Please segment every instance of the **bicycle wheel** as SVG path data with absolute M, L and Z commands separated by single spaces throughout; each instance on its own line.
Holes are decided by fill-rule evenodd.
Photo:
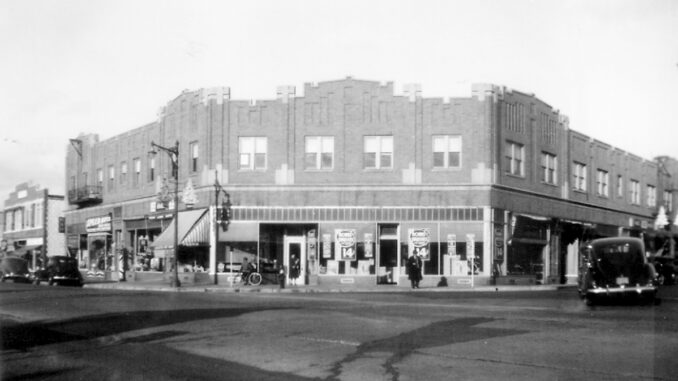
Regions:
M 260 284 L 261 284 L 262 278 L 262 277 L 259 273 L 253 272 L 255 273 L 250 274 L 248 279 L 250 284 L 256 286 Z

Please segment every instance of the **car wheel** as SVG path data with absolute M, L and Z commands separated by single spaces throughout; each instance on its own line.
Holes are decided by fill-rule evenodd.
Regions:
M 38 285 L 40 285 L 40 280 L 39 278 L 35 278 L 33 283 L 37 286 Z
M 51 276 L 48 281 L 48 285 L 52 286 L 55 285 L 55 282 L 53 278 Z
M 585 302 L 587 306 L 594 306 L 596 303 L 595 297 L 592 295 L 586 295 L 584 298 Z

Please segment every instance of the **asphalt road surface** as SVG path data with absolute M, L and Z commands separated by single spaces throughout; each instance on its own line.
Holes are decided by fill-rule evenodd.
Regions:
M 678 380 L 678 285 L 661 289 L 662 305 L 642 305 L 629 300 L 588 308 L 578 298 L 574 289 L 534 292 L 430 292 L 422 290 L 394 293 L 313 293 L 309 294 L 245 293 L 174 293 L 0 284 L 0 322 L 2 329 L 1 380 L 431 380 Z

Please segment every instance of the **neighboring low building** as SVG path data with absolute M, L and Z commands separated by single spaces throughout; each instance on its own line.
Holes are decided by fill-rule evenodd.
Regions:
M 187 276 L 183 269 L 207 267 L 210 274 L 239 265 L 243 257 L 257 259 L 265 270 L 274 263 L 288 265 L 292 255 L 302 258 L 301 283 L 406 284 L 405 263 L 409 254 L 418 253 L 424 257 L 424 284 L 437 284 L 444 276 L 450 285 L 467 285 L 472 273 L 475 282 L 521 284 L 575 282 L 580 264 L 578 252 L 581 241 L 596 237 L 649 233 L 658 208 L 673 191 L 659 192 L 658 162 L 647 160 L 570 129 L 568 117 L 533 95 L 493 85 L 474 85 L 470 97 L 423 99 L 419 85 L 407 85 L 402 95 L 395 94 L 392 83 L 347 79 L 305 85 L 303 96 L 290 86 L 279 87 L 277 99 L 257 101 L 231 100 L 229 87 L 185 91 L 163 108 L 156 121 L 105 140 L 92 133 L 73 138 L 66 154 L 66 178 L 70 208 L 66 211 L 68 246 L 79 253 L 82 264 L 117 278 L 123 253 L 127 253 L 138 273 L 162 272 L 174 254 L 174 207 L 179 207 L 178 257 L 183 278 L 213 280 L 214 276 Z M 218 230 L 214 222 L 215 183 L 216 179 L 230 195 L 233 217 L 226 233 Z M 173 203 L 173 160 L 177 158 L 179 189 L 198 198 L 190 203 Z M 148 156 L 153 142 L 166 148 L 156 156 Z M 177 147 L 178 158 L 170 150 Z
M 26 257 L 30 261 L 31 267 L 35 267 L 45 256 L 64 255 L 66 251 L 64 233 L 59 231 L 59 220 L 63 215 L 66 205 L 64 196 L 50 194 L 48 189 L 43 189 L 38 185 L 34 185 L 30 183 L 23 183 L 16 186 L 14 191 L 10 193 L 4 204 L 3 212 L 4 216 L 3 239 L 7 241 L 9 249 L 15 255 Z

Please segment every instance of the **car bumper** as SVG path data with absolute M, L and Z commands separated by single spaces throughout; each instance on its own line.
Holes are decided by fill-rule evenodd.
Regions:
M 618 295 L 618 296 L 629 295 L 643 295 L 654 294 L 658 291 L 656 286 L 630 286 L 628 287 L 602 287 L 585 290 L 587 295 L 594 295 L 598 296 L 607 295 L 613 296 Z

